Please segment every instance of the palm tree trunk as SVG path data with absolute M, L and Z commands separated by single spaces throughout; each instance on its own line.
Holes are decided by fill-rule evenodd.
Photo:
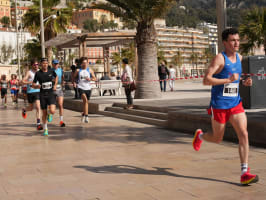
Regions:
M 53 51 L 52 52 L 52 47 L 47 47 L 47 56 L 49 65 L 51 65 L 52 61 Z
M 140 99 L 150 99 L 161 98 L 161 93 L 158 81 L 152 81 L 154 80 L 158 80 L 158 67 L 157 56 L 156 35 L 155 28 L 153 23 L 149 24 L 143 22 L 138 24 L 136 38 L 137 49 L 138 59 L 138 67 L 137 84 L 137 88 L 135 94 L 135 98 Z

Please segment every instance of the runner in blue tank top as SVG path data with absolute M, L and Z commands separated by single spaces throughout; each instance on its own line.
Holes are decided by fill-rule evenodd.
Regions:
M 59 65 L 59 60 L 54 59 L 52 62 L 53 69 L 57 75 L 58 79 L 58 82 L 56 87 L 56 91 L 54 91 L 54 93 L 56 97 L 58 103 L 59 111 L 60 122 L 59 123 L 60 127 L 64 127 L 66 126 L 63 120 L 63 114 L 64 108 L 63 110 L 64 94 L 63 90 L 64 84 L 64 74 L 63 70 Z
M 27 117 L 27 112 L 33 110 L 35 104 L 36 110 L 37 126 L 37 130 L 42 130 L 43 128 L 41 124 L 40 118 L 41 113 L 40 100 L 40 89 L 36 89 L 32 88 L 32 84 L 35 74 L 39 69 L 39 67 L 38 60 L 35 58 L 31 60 L 31 63 L 32 69 L 28 71 L 22 81 L 23 84 L 27 84 L 27 97 L 29 105 L 30 106 L 22 108 L 22 116 L 25 120 Z
M 240 180 L 241 184 L 246 185 L 257 182 L 259 177 L 250 173 L 248 166 L 248 161 L 249 145 L 247 127 L 247 119 L 239 94 L 239 85 L 240 81 L 245 86 L 252 86 L 252 79 L 250 78 L 243 80 L 240 80 L 242 69 L 241 62 L 242 56 L 237 53 L 239 49 L 239 34 L 237 29 L 230 28 L 223 31 L 222 36 L 223 43 L 225 48 L 224 52 L 220 53 L 214 58 L 207 71 L 202 84 L 212 86 L 210 107 L 207 112 L 212 115 L 212 132 L 204 132 L 200 129 L 196 130 L 193 142 L 193 146 L 196 151 L 199 151 L 202 141 L 204 140 L 209 142 L 220 143 L 223 139 L 225 128 L 228 121 L 231 123 L 235 130 L 239 140 L 239 152 L 241 164 L 241 175 Z

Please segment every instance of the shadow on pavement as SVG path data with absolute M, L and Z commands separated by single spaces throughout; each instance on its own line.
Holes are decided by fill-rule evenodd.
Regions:
M 88 140 L 94 140 L 104 142 L 118 142 L 122 143 L 137 142 L 155 143 L 178 144 L 186 144 L 189 142 L 185 142 L 178 138 L 191 138 L 191 136 L 186 134 L 177 133 L 172 131 L 166 131 L 165 129 L 163 135 L 160 128 L 156 129 L 154 127 L 134 128 L 126 126 L 120 126 L 118 129 L 117 127 L 105 126 L 92 127 L 86 126 L 77 126 L 75 127 L 70 127 L 64 128 L 64 132 L 62 129 L 58 128 L 49 131 L 49 139 L 54 140 L 60 140 L 73 139 L 78 141 L 87 139 Z
M 154 170 L 151 170 L 137 167 L 128 165 L 113 165 L 105 166 L 95 167 L 80 165 L 78 166 L 73 166 L 74 168 L 78 168 L 86 170 L 90 172 L 97 173 L 104 173 L 109 174 L 107 173 L 128 174 L 138 174 L 153 175 L 157 175 L 170 176 L 180 178 L 192 179 L 208 181 L 218 182 L 235 185 L 237 186 L 241 186 L 241 184 L 228 181 L 210 178 L 202 177 L 191 176 L 187 176 L 179 174 L 177 174 L 167 171 L 168 170 L 172 170 L 172 168 L 164 168 L 154 167 L 153 166 Z

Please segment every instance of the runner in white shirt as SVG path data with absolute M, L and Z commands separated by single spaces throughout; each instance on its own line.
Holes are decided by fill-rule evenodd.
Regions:
M 83 57 L 81 58 L 80 59 L 81 69 L 76 71 L 74 75 L 74 77 L 76 77 L 78 78 L 78 82 L 77 86 L 80 94 L 83 101 L 83 113 L 82 122 L 88 123 L 89 122 L 88 113 L 88 105 L 91 94 L 91 82 L 89 81 L 96 81 L 96 78 L 92 69 L 88 67 L 88 61 L 87 57 Z

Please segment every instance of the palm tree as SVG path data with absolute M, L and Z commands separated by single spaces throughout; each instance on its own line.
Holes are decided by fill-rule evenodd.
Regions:
M 135 93 L 135 98 L 147 99 L 152 98 L 160 98 L 161 96 L 159 85 L 157 82 L 146 82 L 149 80 L 158 80 L 157 46 L 156 45 L 156 32 L 154 24 L 154 19 L 164 17 L 168 10 L 176 0 L 146 0 L 142 1 L 138 0 L 106 0 L 108 3 L 99 3 L 93 8 L 98 8 L 107 10 L 113 13 L 118 17 L 122 18 L 124 22 L 125 21 L 131 21 L 137 23 L 136 32 L 136 42 L 138 58 L 138 73 L 137 78 L 139 82 L 137 84 L 137 89 Z
M 199 57 L 197 53 L 192 53 L 190 57 L 190 58 L 192 62 L 192 66 L 193 70 L 192 77 L 194 74 L 194 62 L 196 65 L 196 74 L 198 77 L 198 63 Z
M 245 41 L 247 42 L 241 45 L 241 49 L 242 53 L 246 53 L 250 52 L 251 49 L 255 47 L 259 47 L 262 45 L 264 46 L 265 56 L 266 54 L 266 8 L 260 8 L 256 7 L 253 9 L 245 15 L 243 24 L 240 25 L 239 30 L 241 38 Z
M 173 56 L 172 59 L 171 63 L 178 67 L 178 69 L 181 76 L 181 68 L 183 63 L 183 59 L 182 52 L 179 51 L 176 53 L 177 54 Z M 179 74 L 177 72 L 176 70 L 176 74 Z
M 57 15 L 57 19 L 49 18 L 44 24 L 44 33 L 45 41 L 47 41 L 55 37 L 60 33 L 64 33 L 68 30 L 66 29 L 69 24 L 72 15 L 72 11 L 70 8 L 58 9 L 53 8 L 61 1 L 59 0 L 43 0 L 44 19 L 52 15 Z M 34 4 L 27 12 L 23 17 L 24 25 L 29 31 L 35 34 L 37 34 L 40 30 L 40 21 L 39 4 L 39 0 L 34 0 Z M 47 56 L 49 60 L 49 63 L 51 63 L 52 53 L 52 47 L 48 47 L 50 48 L 47 48 Z

